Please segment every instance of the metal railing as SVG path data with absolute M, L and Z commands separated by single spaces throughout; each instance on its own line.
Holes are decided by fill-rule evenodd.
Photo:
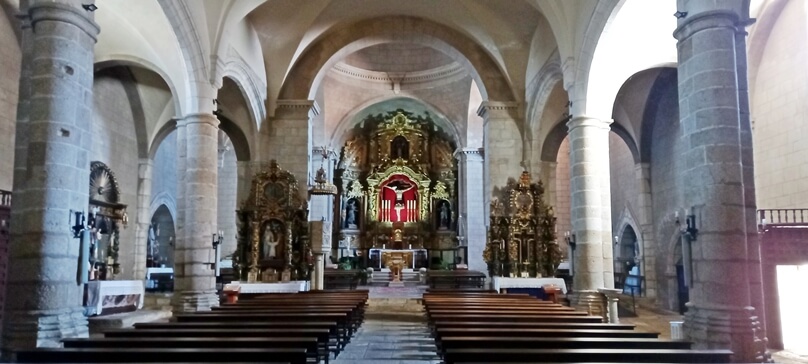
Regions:
M 759 226 L 808 226 L 808 209 L 761 209 L 757 211 L 757 222 Z

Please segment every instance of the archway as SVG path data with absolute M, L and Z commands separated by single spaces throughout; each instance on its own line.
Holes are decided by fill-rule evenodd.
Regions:
M 146 289 L 153 291 L 169 291 L 173 290 L 173 275 L 175 239 L 176 235 L 174 219 L 167 205 L 161 204 L 157 209 L 152 216 L 148 232 L 148 243 L 146 247 L 147 266 L 146 271 Z

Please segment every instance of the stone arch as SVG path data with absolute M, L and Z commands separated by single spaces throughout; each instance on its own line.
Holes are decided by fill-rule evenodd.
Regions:
M 506 73 L 493 58 L 489 52 L 462 33 L 443 25 L 422 18 L 406 17 L 376 18 L 360 21 L 337 29 L 324 36 L 304 51 L 292 67 L 281 89 L 279 99 L 296 100 L 316 98 L 314 94 L 326 72 L 346 55 L 373 45 L 392 42 L 408 42 L 430 47 L 445 53 L 466 68 L 480 87 L 484 99 L 499 101 L 517 101 L 517 95 L 512 89 Z
M 640 154 L 638 149 L 637 144 L 632 136 L 628 130 L 621 124 L 617 122 L 613 122 L 610 126 L 612 132 L 614 133 L 624 141 L 631 153 L 634 163 L 640 163 Z
M 157 211 L 161 206 L 165 206 L 168 210 L 170 214 L 172 219 L 176 222 L 177 221 L 176 202 L 175 198 L 167 192 L 161 192 L 154 196 L 151 201 L 149 209 L 149 218 L 151 219 Z
M 171 134 L 175 130 L 177 125 L 176 119 L 170 119 L 170 120 L 162 124 L 156 133 L 149 150 L 148 157 L 149 159 L 154 160 L 155 156 L 160 145 L 167 136 Z
M 148 138 L 147 127 L 141 97 L 136 85 L 137 81 L 129 68 L 123 65 L 113 66 L 108 64 L 106 67 L 96 67 L 94 74 L 105 72 L 119 80 L 127 97 L 134 122 L 135 137 L 137 148 L 138 158 L 148 158 Z
M 644 246 L 642 236 L 642 231 L 639 227 L 637 220 L 633 211 L 627 206 L 626 206 L 619 217 L 616 230 L 617 232 L 616 236 L 620 237 L 621 240 L 627 229 L 632 229 L 637 239 L 638 251 L 639 257 L 644 257 Z
M 543 142 L 540 154 L 541 161 L 548 162 L 555 162 L 561 145 L 566 137 L 568 129 L 566 125 L 566 119 L 564 119 L 555 124 L 548 133 Z
M 166 84 L 168 86 L 171 93 L 175 109 L 179 114 L 183 110 L 176 85 L 174 81 L 165 70 L 142 58 L 128 55 L 111 55 L 101 59 L 97 59 L 94 65 L 94 71 L 97 72 L 106 68 L 118 66 L 136 67 L 156 73 Z
M 545 64 L 531 81 L 528 87 L 528 99 L 529 107 L 527 115 L 527 130 L 533 131 L 526 135 L 534 135 L 540 126 L 538 124 L 544 111 L 548 99 L 553 89 L 558 82 L 563 82 L 563 75 L 560 57 L 556 49 Z
M 203 85 L 210 85 L 208 74 L 210 57 L 205 54 L 202 40 L 194 20 L 194 15 L 186 0 L 157 0 L 163 10 L 180 44 L 180 50 L 184 60 L 187 78 L 185 87 L 189 90 L 189 96 L 187 101 L 187 107 L 183 108 L 185 113 L 200 112 L 212 112 L 213 87 L 199 87 Z M 204 94 L 205 90 L 212 94 Z
M 425 109 L 435 116 L 433 119 L 444 131 L 448 133 L 458 145 L 462 145 L 463 139 L 460 132 L 455 124 L 450 122 L 448 118 L 435 106 L 423 100 L 413 97 L 398 95 L 386 95 L 371 99 L 359 105 L 341 119 L 331 136 L 330 145 L 333 147 L 341 147 L 346 141 L 347 132 L 356 124 L 355 120 L 358 115 L 374 105 L 397 99 L 405 99 L 425 106 Z
M 266 85 L 261 81 L 259 77 L 246 63 L 241 57 L 236 54 L 231 54 L 225 62 L 224 77 L 230 78 L 239 88 L 250 109 L 254 124 L 258 131 L 262 122 L 266 117 Z
M 231 140 L 238 161 L 251 161 L 251 156 L 250 145 L 245 133 L 243 131 L 236 123 L 220 113 L 217 113 L 217 117 L 220 122 L 219 127 Z
M 659 110 L 660 104 L 659 100 L 669 88 L 674 88 L 678 87 L 676 82 L 677 76 L 677 70 L 674 68 L 667 68 L 659 74 L 651 87 L 642 117 L 640 134 L 639 157 L 641 163 L 651 163 L 651 151 L 653 142 L 652 132 Z
M 675 12 L 675 2 L 666 2 L 664 7 L 639 0 L 600 1 L 583 36 L 583 42 L 576 65 L 575 76 L 574 114 L 600 118 L 604 118 L 611 114 L 612 104 L 622 83 L 638 70 L 646 69 L 662 63 L 676 61 L 675 40 L 669 35 L 676 27 L 676 19 L 670 15 Z M 626 51 L 621 48 L 628 45 L 635 47 L 660 44 L 665 45 L 663 41 L 671 42 L 670 47 L 662 47 L 660 51 L 635 53 L 633 57 L 626 57 Z M 644 29 L 643 33 L 622 27 L 625 24 Z M 630 22 L 625 19 L 617 21 L 622 12 L 632 17 Z M 631 42 L 625 39 L 626 34 L 635 37 L 643 37 Z M 623 61 L 616 63 L 611 61 L 621 57 Z M 669 23 L 670 27 L 661 28 Z M 649 37 L 655 37 L 652 43 Z M 643 10 L 643 6 L 650 7 Z

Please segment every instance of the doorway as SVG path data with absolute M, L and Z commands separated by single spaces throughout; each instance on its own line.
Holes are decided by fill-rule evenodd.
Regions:
M 808 312 L 804 308 L 804 304 L 808 299 L 808 292 L 806 285 L 808 281 L 808 264 L 803 265 L 778 265 L 776 269 L 776 276 L 780 309 L 780 316 L 784 349 L 799 355 L 808 355 L 808 347 L 804 344 L 808 342 L 808 333 L 805 329 L 808 325 Z

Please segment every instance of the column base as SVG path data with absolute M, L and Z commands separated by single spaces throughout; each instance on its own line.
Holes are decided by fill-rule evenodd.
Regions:
M 84 307 L 77 306 L 72 308 L 65 309 L 38 311 L 26 311 L 8 310 L 5 314 L 2 340 L 3 344 L 2 351 L 5 360 L 12 351 L 37 347 L 62 347 L 61 340 L 67 338 L 89 338 L 88 322 L 84 314 Z
M 172 311 L 174 314 L 183 313 L 190 313 L 200 311 L 210 311 L 212 307 L 219 306 L 219 299 L 215 291 L 182 291 L 173 293 L 171 304 L 172 306 Z
M 584 291 L 577 291 L 571 299 L 571 305 L 582 310 L 587 311 L 590 315 L 602 317 L 602 323 L 608 323 L 608 316 L 606 299 L 605 295 L 595 290 L 586 290 Z
M 770 362 L 771 360 L 767 352 L 765 339 L 759 337 L 762 333 L 754 308 L 750 306 L 743 307 L 721 306 L 703 306 L 687 302 L 683 328 L 685 339 L 692 342 L 694 349 L 728 349 L 734 351 L 732 362 Z

